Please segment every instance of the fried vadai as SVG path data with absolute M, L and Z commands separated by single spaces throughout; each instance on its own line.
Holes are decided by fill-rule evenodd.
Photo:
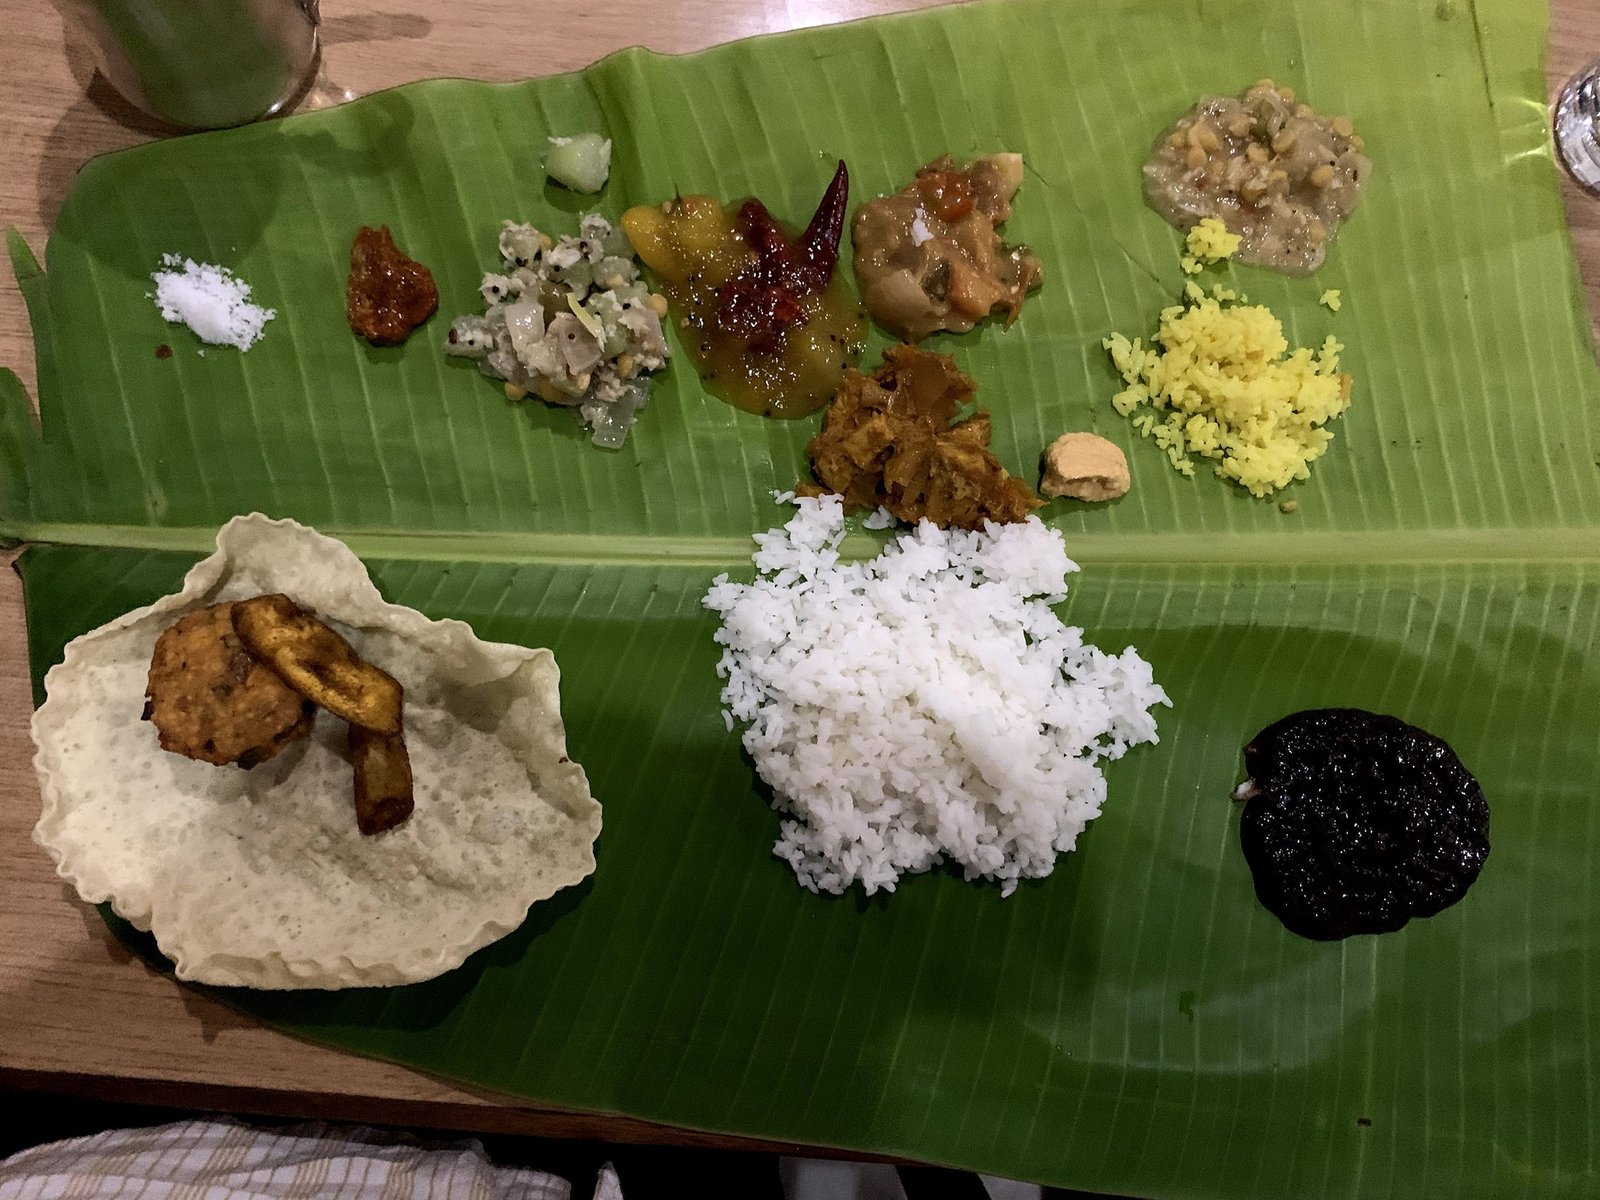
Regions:
M 194 610 L 163 631 L 157 641 L 148 673 L 145 715 L 155 726 L 162 749 L 213 764 L 251 768 L 274 757 L 286 746 L 311 733 L 317 706 L 297 694 L 269 667 L 252 654 L 233 628 L 232 601 Z

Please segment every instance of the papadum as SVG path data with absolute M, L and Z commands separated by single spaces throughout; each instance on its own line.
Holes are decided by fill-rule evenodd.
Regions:
M 182 590 L 74 640 L 46 677 L 47 698 L 31 723 L 44 809 L 33 836 L 87 902 L 103 903 L 154 937 L 183 980 L 276 989 L 398 985 L 435 977 L 522 924 L 530 905 L 590 875 L 602 816 L 581 766 L 568 760 L 559 703 L 559 673 L 550 650 L 481 641 L 462 621 L 437 621 L 382 599 L 360 560 L 343 544 L 296 523 L 255 514 L 230 521 L 218 534 L 216 552 L 188 572 Z M 335 627 L 365 660 L 379 664 L 402 684 L 416 811 L 403 826 L 364 838 L 353 819 L 349 727 L 326 711 L 318 713 L 312 731 L 248 770 L 196 761 L 162 749 L 154 726 L 141 718 L 153 649 L 160 634 L 192 610 L 267 593 L 285 593 Z

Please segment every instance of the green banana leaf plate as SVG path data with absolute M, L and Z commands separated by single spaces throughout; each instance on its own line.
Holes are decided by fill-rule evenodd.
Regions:
M 680 59 L 627 50 L 579 74 L 506 86 L 430 81 L 281 122 L 155 144 L 94 161 L 82 172 L 39 265 L 12 240 L 37 339 L 41 432 L 13 375 L 0 380 L 0 534 L 34 543 L 21 560 L 36 681 L 71 637 L 174 588 L 226 518 L 253 510 L 294 517 L 348 540 L 393 600 L 558 654 L 571 745 L 606 808 L 595 876 L 532 911 L 526 926 L 436 982 L 387 992 L 225 995 L 237 1007 L 308 1037 L 544 1102 L 742 1134 L 900 1155 L 1086 1188 L 1154 1196 L 1599 1196 L 1600 766 L 1600 385 L 1545 127 L 1542 5 L 1523 0 L 989 0 L 976 4 L 726 46 Z M 447 316 L 471 309 L 502 217 L 565 231 L 585 204 L 541 178 L 546 135 L 605 129 L 617 145 L 601 212 L 695 191 L 763 197 L 780 217 L 804 220 L 839 156 L 849 160 L 858 197 L 892 189 L 936 154 L 1020 150 L 1029 170 L 1008 234 L 1038 249 L 1048 281 L 1015 326 L 934 341 L 978 380 L 1005 465 L 1024 475 L 1056 433 L 1093 428 L 1127 447 L 1136 486 L 1120 503 L 1043 510 L 1084 567 L 1061 611 L 1106 649 L 1137 645 L 1173 698 L 1159 741 L 1111 767 L 1106 811 L 1052 875 L 1007 897 L 943 871 L 907 879 L 893 896 L 812 896 L 770 852 L 778 822 L 719 712 L 712 619 L 698 603 L 714 573 L 749 572 L 750 535 L 785 519 L 771 495 L 800 479 L 815 421 L 765 421 L 711 399 L 680 355 L 620 453 L 596 450 L 566 412 L 520 404 L 438 349 Z M 1138 165 L 1155 135 L 1202 92 L 1232 92 L 1262 75 L 1288 82 L 1322 111 L 1351 113 L 1377 166 L 1366 199 L 1314 280 L 1218 271 L 1280 314 L 1295 344 L 1343 340 L 1356 398 L 1289 515 L 1209 476 L 1182 479 L 1111 410 L 1107 333 L 1147 334 L 1182 286 L 1177 235 L 1141 203 Z M 1394 934 L 1321 945 L 1292 936 L 1256 904 L 1229 800 L 1247 737 L 1286 712 L 1326 704 L 1394 712 L 1447 738 L 1481 780 L 1493 806 L 1493 855 L 1463 903 Z M 401 349 L 371 350 L 343 325 L 342 280 L 354 229 L 381 222 L 436 274 L 444 313 Z M 199 346 L 146 300 L 149 273 L 168 250 L 233 267 L 279 315 L 249 355 Z M 1339 314 L 1317 305 L 1324 288 L 1343 290 Z

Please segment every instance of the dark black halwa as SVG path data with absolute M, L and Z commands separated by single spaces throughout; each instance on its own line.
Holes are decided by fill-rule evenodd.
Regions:
M 1460 900 L 1477 877 L 1489 853 L 1489 811 L 1479 784 L 1444 741 L 1396 718 L 1354 709 L 1323 709 L 1295 713 L 1262 730 L 1243 750 L 1249 778 L 1234 795 L 1245 802 L 1240 825 L 1241 844 L 1260 902 L 1293 932 L 1320 941 L 1397 930 L 1414 917 L 1432 916 Z

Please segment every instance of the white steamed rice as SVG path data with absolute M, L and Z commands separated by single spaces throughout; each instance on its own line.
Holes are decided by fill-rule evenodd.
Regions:
M 758 579 L 747 585 L 717 577 L 703 603 L 723 618 L 715 639 L 726 648 L 718 667 L 727 722 L 749 722 L 742 741 L 785 816 L 775 849 L 809 890 L 840 893 L 859 881 L 867 894 L 894 887 L 901 872 L 924 872 L 948 858 L 962 865 L 966 879 L 996 879 L 1007 896 L 1022 878 L 1045 877 L 1101 808 L 1106 787 L 1099 763 L 1157 738 L 1152 706 L 1171 703 L 1132 647 L 1115 656 L 1084 644 L 1082 629 L 1065 626 L 1049 607 L 1065 598 L 1065 575 L 1075 570 L 1060 536 L 1035 518 L 974 533 L 938 529 L 926 521 L 899 534 L 875 560 L 840 563 L 837 550 L 845 529 L 839 496 L 795 500 L 798 511 L 784 528 L 756 536 Z

